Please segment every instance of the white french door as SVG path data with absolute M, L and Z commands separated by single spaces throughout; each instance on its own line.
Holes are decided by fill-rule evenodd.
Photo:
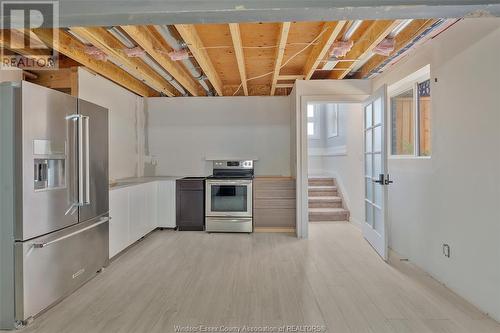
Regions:
M 386 228 L 386 209 L 387 187 L 391 182 L 387 173 L 386 129 L 385 123 L 386 117 L 386 93 L 387 87 L 384 85 L 364 103 L 364 159 L 365 171 L 364 175 L 365 191 L 365 220 L 363 224 L 363 235 L 381 257 L 386 261 L 388 254 L 388 244 Z

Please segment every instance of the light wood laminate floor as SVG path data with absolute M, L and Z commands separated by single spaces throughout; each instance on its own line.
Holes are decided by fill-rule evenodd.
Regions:
M 197 232 L 156 231 L 123 254 L 99 275 L 66 299 L 37 318 L 24 332 L 79 332 L 83 333 L 100 332 L 175 332 L 174 325 L 239 326 L 324 325 L 327 332 L 337 333 L 350 332 L 354 333 L 403 332 L 423 333 L 438 332 L 463 333 L 500 332 L 500 326 L 462 299 L 410 264 L 393 258 L 390 265 L 383 262 L 363 239 L 360 231 L 350 223 L 315 223 L 310 225 L 310 240 L 299 240 L 288 234 L 209 234 Z

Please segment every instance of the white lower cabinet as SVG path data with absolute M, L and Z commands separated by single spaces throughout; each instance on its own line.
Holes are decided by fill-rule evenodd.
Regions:
M 165 228 L 176 228 L 176 205 L 175 201 L 176 197 L 176 180 L 167 180 L 165 181 L 158 181 L 158 198 L 157 202 L 158 208 L 158 227 Z
M 109 192 L 110 210 L 111 219 L 109 233 L 109 254 L 110 258 L 114 256 L 150 232 L 158 227 L 171 228 L 175 228 L 176 224 L 175 219 L 175 180 L 162 180 L 113 189 Z
M 129 223 L 130 218 L 129 213 L 129 188 L 120 188 L 112 190 L 109 194 L 110 214 L 111 218 L 109 225 L 109 256 L 110 258 L 114 256 L 129 245 L 130 236 Z

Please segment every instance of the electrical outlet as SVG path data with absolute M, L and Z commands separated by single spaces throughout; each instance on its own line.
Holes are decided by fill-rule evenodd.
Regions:
M 443 244 L 443 254 L 445 257 L 450 258 L 450 254 L 451 254 L 450 250 L 450 246 L 447 244 Z

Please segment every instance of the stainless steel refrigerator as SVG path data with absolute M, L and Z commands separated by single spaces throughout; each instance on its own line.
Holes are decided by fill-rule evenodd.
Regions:
M 69 294 L 90 279 L 108 263 L 108 226 L 109 216 L 108 193 L 108 110 L 99 106 L 64 93 L 23 81 L 23 82 L 0 84 L 0 295 L 0 328 L 12 328 L 25 323 L 45 309 Z

